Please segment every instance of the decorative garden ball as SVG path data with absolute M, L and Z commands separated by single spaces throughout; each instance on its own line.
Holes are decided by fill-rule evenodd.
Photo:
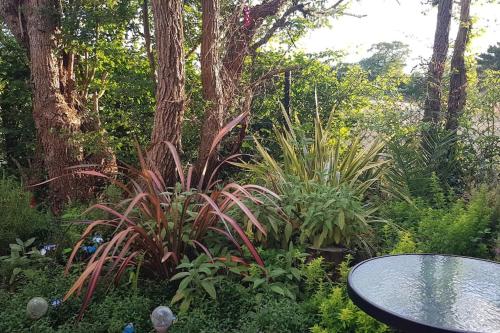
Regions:
M 159 306 L 153 310 L 151 314 L 151 319 L 154 329 L 159 333 L 165 333 L 172 324 L 176 318 L 170 308 L 165 306 Z
M 27 313 L 28 317 L 35 320 L 40 318 L 44 315 L 45 315 L 48 309 L 48 304 L 46 300 L 44 298 L 40 297 L 35 297 L 31 299 L 30 299 L 27 305 Z
M 135 329 L 133 323 L 128 323 L 124 328 L 122 332 L 123 333 L 135 333 Z

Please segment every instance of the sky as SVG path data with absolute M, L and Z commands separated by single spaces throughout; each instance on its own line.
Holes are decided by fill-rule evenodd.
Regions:
M 299 41 L 298 46 L 308 52 L 316 52 L 330 49 L 337 50 L 343 50 L 347 52 L 346 61 L 355 62 L 370 55 L 368 50 L 372 44 L 380 42 L 401 41 L 409 45 L 411 51 L 406 70 L 409 71 L 423 59 L 431 58 L 432 47 L 436 23 L 437 8 L 422 4 L 420 0 L 361 0 L 353 2 L 347 12 L 358 15 L 367 15 L 362 18 L 350 16 L 343 16 L 331 20 L 331 27 L 318 29 L 309 33 Z M 478 0 L 472 1 L 471 14 L 477 21 L 474 25 L 475 33 L 481 34 L 473 40 L 472 50 L 479 53 L 486 51 L 487 47 L 500 41 L 500 1 L 494 4 L 478 4 Z M 452 23 L 450 34 L 450 40 L 454 40 L 458 27 L 458 19 Z M 455 9 L 460 8 L 455 4 Z

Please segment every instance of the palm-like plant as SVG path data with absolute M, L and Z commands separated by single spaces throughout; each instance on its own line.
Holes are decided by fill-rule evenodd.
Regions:
M 142 153 L 138 149 L 141 168 L 137 169 L 128 166 L 126 175 L 130 180 L 130 186 L 92 170 L 77 171 L 81 174 L 105 177 L 125 191 L 129 197 L 113 208 L 104 204 L 98 204 L 91 207 L 108 213 L 111 218 L 91 222 L 88 226 L 75 246 L 67 264 L 66 271 L 70 269 L 81 246 L 90 235 L 98 228 L 110 228 L 113 232 L 111 239 L 101 244 L 90 258 L 85 269 L 64 297 L 65 300 L 75 293 L 80 293 L 86 285 L 80 317 L 90 301 L 103 272 L 108 276 L 112 274 L 117 283 L 127 269 L 138 264 L 140 257 L 141 271 L 146 270 L 162 278 L 171 278 L 176 272 L 176 268 L 184 256 L 189 255 L 195 256 L 197 252 L 206 253 L 210 258 L 212 254 L 206 241 L 209 236 L 221 235 L 242 255 L 230 257 L 241 262 L 243 254 L 242 245 L 246 246 L 257 264 L 263 265 L 262 259 L 238 222 L 231 215 L 235 208 L 241 210 L 256 229 L 266 235 L 266 230 L 243 202 L 251 202 L 259 206 L 264 198 L 272 200 L 278 198 L 274 193 L 261 186 L 230 183 L 223 186 L 214 181 L 213 173 L 204 189 L 192 185 L 193 168 L 189 167 L 185 175 L 178 155 L 171 143 L 166 142 L 175 161 L 179 182 L 175 187 L 167 187 L 162 178 L 155 171 L 148 169 Z M 225 127 L 212 146 L 214 150 L 223 136 L 242 119 L 241 115 Z M 204 184 L 205 170 L 198 184 Z
M 358 195 L 364 195 L 371 188 L 376 185 L 384 185 L 383 180 L 388 167 L 391 162 L 391 158 L 383 152 L 385 145 L 379 138 L 375 139 L 367 148 L 363 148 L 362 136 L 358 136 L 347 144 L 342 142 L 339 135 L 335 134 L 333 128 L 328 125 L 325 129 L 317 117 L 314 126 L 314 136 L 310 139 L 302 129 L 294 130 L 300 123 L 293 124 L 287 116 L 288 127 L 280 129 L 274 129 L 276 139 L 283 159 L 282 163 L 271 156 L 256 138 L 255 141 L 261 160 L 253 163 L 234 163 L 251 171 L 271 186 L 278 192 L 283 192 L 288 177 L 292 176 L 305 183 L 312 181 L 335 187 L 347 185 Z
M 365 149 L 361 135 L 348 142 L 343 142 L 334 129 L 330 120 L 325 128 L 318 117 L 316 117 L 313 136 L 309 137 L 299 124 L 298 120 L 294 123 L 285 115 L 287 122 L 287 128 L 274 129 L 276 138 L 283 161 L 273 158 L 256 138 L 255 143 L 261 159 L 250 163 L 234 163 L 252 172 L 268 186 L 283 196 L 285 202 L 290 198 L 293 214 L 289 214 L 294 220 L 298 219 L 301 239 L 308 239 L 317 246 L 333 243 L 347 245 L 355 233 L 358 237 L 369 229 L 368 223 L 376 219 L 372 216 L 377 209 L 366 200 L 371 191 L 383 191 L 401 196 L 398 186 L 391 182 L 391 178 L 387 177 L 392 161 L 391 157 L 384 153 L 385 144 L 379 139 L 374 139 Z M 324 210 L 312 212 L 313 207 Z M 348 199 L 352 204 L 344 203 Z

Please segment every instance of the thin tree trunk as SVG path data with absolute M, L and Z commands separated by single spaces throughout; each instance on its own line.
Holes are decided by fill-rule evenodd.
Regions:
M 424 107 L 424 112 L 423 121 L 436 124 L 440 121 L 441 115 L 441 104 L 442 82 L 443 75 L 446 62 L 449 45 L 449 34 L 452 11 L 453 0 L 440 0 L 438 7 L 437 22 L 434 40 L 433 53 L 429 68 L 427 82 L 427 94 Z
M 291 71 L 289 70 L 285 70 L 284 75 L 284 89 L 283 93 L 284 93 L 283 100 L 283 104 L 286 114 L 287 112 L 288 117 L 290 117 L 291 113 L 291 102 L 290 98 L 291 84 Z
M 201 137 L 198 154 L 198 159 L 195 170 L 195 179 L 199 179 L 205 170 L 210 170 L 214 167 L 215 160 L 209 156 L 212 143 L 223 126 L 224 118 L 224 98 L 221 74 L 221 56 L 219 48 L 220 38 L 220 8 L 219 0 L 202 0 L 202 31 L 201 54 L 200 58 L 201 66 L 201 78 L 202 82 L 203 96 L 207 104 L 205 111 L 204 121 L 202 126 Z
M 460 26 L 458 32 L 455 42 L 451 66 L 450 89 L 448 101 L 448 109 L 446 123 L 446 129 L 456 133 L 458 128 L 458 120 L 464 109 L 466 101 L 467 78 L 466 73 L 465 58 L 464 56 L 468 40 L 471 27 L 470 12 L 470 8 L 471 0 L 461 0 Z
M 183 2 L 179 0 L 152 0 L 152 6 L 156 36 L 156 44 L 158 61 L 156 97 L 156 108 L 152 138 L 152 146 L 148 153 L 148 159 L 151 167 L 158 171 L 168 184 L 173 184 L 176 178 L 174 160 L 170 153 L 165 141 L 171 142 L 180 152 L 181 144 L 181 128 L 185 104 L 185 81 L 183 44 L 184 40 L 182 12 Z
M 151 35 L 150 28 L 149 11 L 148 4 L 149 0 L 144 0 L 142 6 L 142 14 L 144 34 L 145 48 L 150 67 L 150 74 L 151 78 L 155 85 L 156 90 L 156 65 L 154 55 L 152 48 Z

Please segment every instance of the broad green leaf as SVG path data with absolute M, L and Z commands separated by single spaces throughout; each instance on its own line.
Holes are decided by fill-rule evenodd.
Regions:
M 201 283 L 202 286 L 208 294 L 209 294 L 211 298 L 216 299 L 216 293 L 215 288 L 213 282 L 208 281 L 206 280 L 202 280 Z
M 271 285 L 270 288 L 272 291 L 283 296 L 285 296 L 285 294 L 284 289 L 277 285 Z
M 192 273 L 188 272 L 180 272 L 176 274 L 169 280 L 172 281 L 177 280 L 185 277 L 190 275 Z

